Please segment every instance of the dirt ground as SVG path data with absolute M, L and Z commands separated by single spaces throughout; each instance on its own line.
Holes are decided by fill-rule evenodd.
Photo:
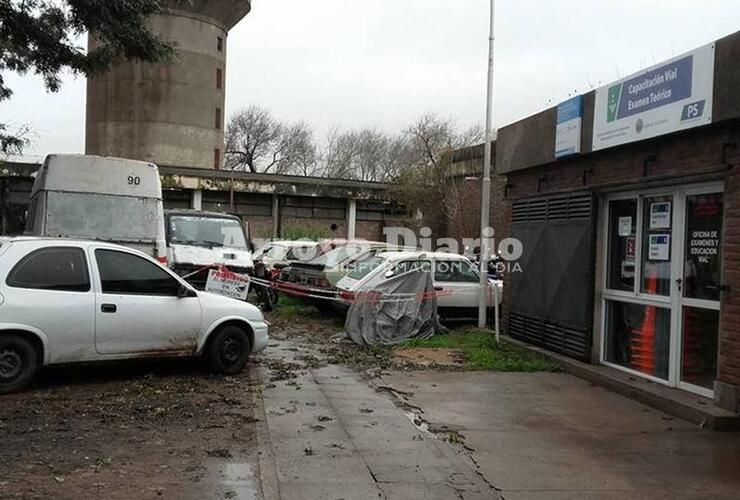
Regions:
M 254 391 L 259 390 L 258 382 L 252 380 L 249 370 L 239 376 L 223 378 L 209 375 L 189 361 L 133 363 L 47 370 L 31 391 L 2 397 L 0 408 L 0 489 L 2 498 L 55 498 L 59 499 L 98 498 L 258 498 L 252 479 L 257 448 L 254 429 Z
M 464 367 L 464 360 L 462 354 L 459 350 L 443 348 L 409 348 L 407 349 L 399 349 L 393 351 L 393 357 L 394 361 L 399 362 L 411 363 L 425 367 Z
M 236 377 L 211 376 L 193 361 L 144 361 L 46 369 L 28 392 L 0 397 L 0 499 L 49 499 L 103 498 L 108 499 L 192 498 L 261 499 L 259 480 L 260 447 L 259 432 L 262 390 L 298 377 L 306 370 L 329 365 L 347 365 L 370 379 L 390 369 L 426 368 L 444 366 L 446 361 L 455 361 L 453 353 L 443 359 L 410 350 L 407 358 L 396 357 L 389 347 L 361 348 L 340 338 L 342 319 L 310 310 L 298 318 L 267 314 L 274 344 L 281 339 L 295 340 L 304 347 L 292 361 L 258 356 L 251 360 L 248 370 Z M 258 380 L 259 365 L 264 366 L 265 380 Z
M 301 321 L 267 316 L 273 322 L 271 337 L 299 339 L 311 346 L 311 354 L 305 354 L 294 364 L 254 357 L 245 373 L 234 377 L 211 376 L 194 361 L 143 361 L 46 369 L 28 391 L 1 397 L 0 406 L 0 499 L 49 499 L 105 498 L 109 499 L 192 498 L 259 499 L 259 445 L 257 431 L 260 393 L 265 385 L 295 377 L 301 369 L 332 364 L 347 364 L 359 370 L 387 368 L 391 363 L 388 349 L 357 349 L 355 345 L 335 341 L 334 336 L 342 329 L 332 317 L 314 317 Z M 263 382 L 257 379 L 257 366 L 265 363 L 269 376 Z

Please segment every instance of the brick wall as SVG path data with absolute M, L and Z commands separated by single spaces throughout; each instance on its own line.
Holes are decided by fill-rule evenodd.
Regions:
M 731 292 L 723 295 L 721 310 L 718 381 L 740 387 L 740 121 L 736 120 L 700 129 L 675 134 L 515 172 L 500 176 L 499 195 L 494 197 L 495 208 L 493 216 L 498 240 L 510 234 L 512 200 L 565 192 L 590 190 L 598 194 L 614 190 L 626 190 L 724 180 L 726 185 L 723 244 L 723 282 L 731 287 Z M 505 286 L 503 316 L 505 319 L 510 300 L 510 286 Z
M 330 238 L 347 238 L 347 223 L 345 219 L 329 219 L 309 218 L 281 217 L 281 237 L 286 237 L 286 232 L 296 230 L 301 227 L 311 233 L 320 233 L 321 237 Z
M 371 241 L 383 241 L 383 229 L 386 225 L 381 221 L 367 221 L 357 220 L 356 223 L 355 236 L 359 239 L 363 239 Z
M 260 239 L 271 239 L 273 236 L 273 221 L 272 217 L 258 216 L 242 216 L 243 220 L 249 221 L 250 233 L 250 237 L 253 239 L 259 238 Z

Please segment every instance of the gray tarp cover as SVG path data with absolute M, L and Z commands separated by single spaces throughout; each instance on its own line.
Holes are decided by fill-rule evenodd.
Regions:
M 427 339 L 441 329 L 436 312 L 437 308 L 431 272 L 427 270 L 419 269 L 383 281 L 369 289 L 359 289 L 356 302 L 349 309 L 345 326 L 346 333 L 351 340 L 360 345 L 394 345 L 411 338 Z

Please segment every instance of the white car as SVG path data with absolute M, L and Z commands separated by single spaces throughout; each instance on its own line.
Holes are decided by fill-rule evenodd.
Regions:
M 268 325 L 258 307 L 233 299 L 197 291 L 171 271 L 137 250 L 100 242 L 21 237 L 0 239 L 0 393 L 19 391 L 30 382 L 39 367 L 57 364 L 156 357 L 204 356 L 214 371 L 234 375 L 243 369 L 250 354 L 264 350 L 268 341 Z
M 310 252 L 317 245 L 316 242 L 305 240 L 299 240 L 295 241 L 275 241 L 267 243 L 255 252 L 254 257 L 255 261 L 260 261 L 267 269 L 271 271 L 277 267 L 282 268 L 287 266 L 292 262 L 300 260 L 305 257 L 313 257 Z
M 468 319 L 477 318 L 479 305 L 480 275 L 476 268 L 469 259 L 459 254 L 436 252 L 404 251 L 406 252 L 385 252 L 362 263 L 353 271 L 339 281 L 337 285 L 341 297 L 348 304 L 355 300 L 358 291 L 368 291 L 385 280 L 424 266 L 428 267 L 433 273 L 433 281 L 437 299 L 438 314 L 445 319 Z M 502 282 L 488 279 L 488 306 L 493 308 L 495 292 L 497 292 L 499 306 L 502 301 Z

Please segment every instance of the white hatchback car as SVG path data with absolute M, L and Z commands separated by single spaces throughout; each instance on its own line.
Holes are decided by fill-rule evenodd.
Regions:
M 143 253 L 126 247 L 98 242 L 24 237 L 0 239 L 0 393 L 19 391 L 29 383 L 40 366 L 71 363 L 156 357 L 204 356 L 214 371 L 233 375 L 243 369 L 250 354 L 264 350 L 268 341 L 268 326 L 260 310 L 251 304 L 199 291 Z
M 254 256 L 255 260 L 258 260 L 264 264 L 267 269 L 271 271 L 277 267 L 282 268 L 287 267 L 290 263 L 301 259 L 304 255 L 313 257 L 310 251 L 317 245 L 316 242 L 305 240 L 297 240 L 295 241 L 275 241 L 267 243 L 255 252 Z
M 368 291 L 385 280 L 425 266 L 432 270 L 434 287 L 437 297 L 438 314 L 444 319 L 470 319 L 478 317 L 480 289 L 480 274 L 470 260 L 459 254 L 436 252 L 404 251 L 402 252 L 385 252 L 363 262 L 354 270 L 339 281 L 337 285 L 342 299 L 349 304 L 354 300 L 358 291 Z M 494 288 L 498 288 L 498 303 L 502 302 L 502 282 L 488 279 L 488 307 L 494 307 Z

